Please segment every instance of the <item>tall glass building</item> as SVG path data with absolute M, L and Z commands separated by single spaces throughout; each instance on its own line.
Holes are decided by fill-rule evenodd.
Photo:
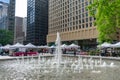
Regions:
M 16 0 L 11 0 L 9 1 L 8 12 L 8 30 L 12 31 L 14 34 L 15 21 L 15 4 Z
M 4 17 L 4 18 L 0 20 L 0 23 L 3 23 L 0 25 L 4 26 L 3 25 L 5 26 L 1 28 L 4 29 L 2 28 L 12 31 L 14 34 L 15 20 L 15 6 L 16 0 L 0 0 L 1 3 L 4 3 L 4 7 L 3 5 L 0 5 L 1 6 L 0 11 L 2 12 L 0 16 L 6 15 L 5 16 L 7 17 Z M 3 10 L 4 8 L 4 12 Z
M 8 12 L 7 14 L 8 10 L 8 3 L 2 2 L 0 0 L 0 29 L 7 29 L 8 25 L 7 22 L 8 24 Z
M 45 45 L 46 43 L 46 38 L 48 31 L 48 0 L 28 0 L 27 9 L 27 36 L 26 40 L 27 38 L 27 43 L 32 43 L 36 45 Z

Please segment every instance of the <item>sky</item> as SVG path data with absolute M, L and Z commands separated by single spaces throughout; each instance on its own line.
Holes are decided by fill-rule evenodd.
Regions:
M 27 15 L 27 0 L 16 0 L 16 11 L 15 16 L 24 17 L 28 16 Z
M 16 7 L 15 11 L 16 9 L 15 16 L 23 17 L 26 17 L 27 15 L 27 0 L 16 0 Z M 0 1 L 4 2 L 9 3 L 9 0 L 0 0 Z
M 9 0 L 0 0 L 0 1 L 4 2 L 9 3 Z

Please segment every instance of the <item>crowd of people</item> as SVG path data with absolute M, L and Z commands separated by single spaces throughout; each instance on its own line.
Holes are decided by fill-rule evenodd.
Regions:
M 5 49 L 0 49 L 0 55 L 3 56 L 9 55 L 10 56 L 15 56 L 17 54 L 19 56 L 18 52 L 19 54 L 20 52 L 23 56 L 23 53 L 25 57 L 26 56 L 32 53 L 35 54 L 42 54 L 46 53 L 55 54 L 55 48 L 48 48 L 34 49 L 27 49 L 23 52 L 18 50 L 20 49 L 17 48 L 13 50 Z M 97 54 L 103 56 L 111 56 L 115 57 L 120 56 L 120 50 L 119 49 L 109 48 L 102 48 L 102 50 L 101 48 Z M 82 50 L 74 48 L 67 48 L 69 49 L 65 48 L 63 50 L 62 48 L 62 53 L 65 54 L 73 54 L 74 56 L 79 55 L 91 55 L 89 54 L 85 53 L 87 54 L 81 54 L 83 53 Z
M 116 57 L 120 55 L 120 50 L 112 48 L 104 48 L 100 50 L 101 57 L 102 56 L 111 56 Z
M 0 55 L 3 56 L 9 55 L 9 50 L 7 49 L 1 49 L 0 51 Z
M 0 51 L 0 55 L 5 56 L 6 55 L 13 56 L 18 55 L 16 56 L 21 55 L 27 56 L 27 54 L 31 52 L 31 53 L 34 52 L 39 53 L 37 54 L 42 54 L 46 53 L 55 54 L 55 48 L 50 48 L 52 49 L 48 48 L 50 49 L 46 48 L 36 49 L 27 49 L 24 51 L 19 51 L 19 49 L 17 48 L 12 50 L 6 49 L 1 49 Z M 76 55 L 77 51 L 78 50 L 74 48 L 70 48 L 68 49 L 62 49 L 62 53 L 65 54 L 71 54 Z

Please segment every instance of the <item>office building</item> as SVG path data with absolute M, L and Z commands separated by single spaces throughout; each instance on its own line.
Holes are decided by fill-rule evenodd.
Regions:
M 37 45 L 45 45 L 46 43 L 46 38 L 48 31 L 48 0 L 28 0 L 27 4 L 28 2 L 27 9 L 27 36 L 26 40 L 27 38 L 27 43 L 31 43 Z
M 20 42 L 18 43 L 23 43 L 25 39 L 24 35 L 23 26 L 23 19 L 25 18 L 19 17 L 16 16 L 15 19 L 15 23 L 14 36 L 14 43 Z
M 24 40 L 25 38 L 24 42 L 26 40 L 27 30 L 27 17 L 24 17 L 23 20 L 23 27 L 22 31 L 24 32 Z
M 8 12 L 8 30 L 12 31 L 14 34 L 15 21 L 15 4 L 16 0 L 11 0 L 9 1 Z
M 7 29 L 8 25 L 8 13 L 7 15 L 8 9 L 8 3 L 2 2 L 0 0 L 0 29 Z
M 55 41 L 56 37 L 56 33 L 59 32 L 60 32 L 62 43 L 70 44 L 73 43 L 80 45 L 82 48 L 87 47 L 92 47 L 96 46 L 97 42 L 96 42 L 97 40 L 96 39 L 98 35 L 98 31 L 97 31 L 95 26 L 93 25 L 94 21 L 94 18 L 90 17 L 88 14 L 88 10 L 86 8 L 90 3 L 86 0 L 49 0 L 49 19 L 47 41 L 48 44 L 52 45 Z

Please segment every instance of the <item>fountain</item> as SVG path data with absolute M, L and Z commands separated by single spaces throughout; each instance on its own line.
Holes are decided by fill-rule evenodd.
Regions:
M 62 61 L 62 55 L 61 44 L 60 40 L 61 41 L 59 32 L 57 32 L 57 36 L 55 44 L 56 44 L 55 59 L 54 61 L 56 61 L 57 67 L 60 67 L 60 65 Z
M 79 80 L 77 79 L 86 80 L 119 80 L 120 78 L 120 76 L 116 74 L 117 75 L 113 75 L 116 73 L 120 73 L 120 69 L 119 66 L 115 65 L 115 63 L 119 65 L 120 65 L 119 61 L 112 62 L 110 61 L 103 60 L 101 56 L 98 56 L 96 60 L 95 58 L 97 57 L 90 56 L 86 57 L 79 55 L 75 57 L 70 55 L 70 56 L 68 55 L 64 57 L 63 55 L 62 57 L 62 53 L 60 45 L 61 45 L 60 40 L 60 35 L 61 34 L 57 33 L 56 45 L 56 49 L 55 54 L 56 55 L 46 56 L 40 54 L 39 53 L 38 58 L 30 57 L 28 56 L 25 60 L 25 57 L 23 56 L 20 58 L 15 59 L 17 60 L 0 61 L 0 80 Z M 118 79 L 113 79 L 116 78 Z

